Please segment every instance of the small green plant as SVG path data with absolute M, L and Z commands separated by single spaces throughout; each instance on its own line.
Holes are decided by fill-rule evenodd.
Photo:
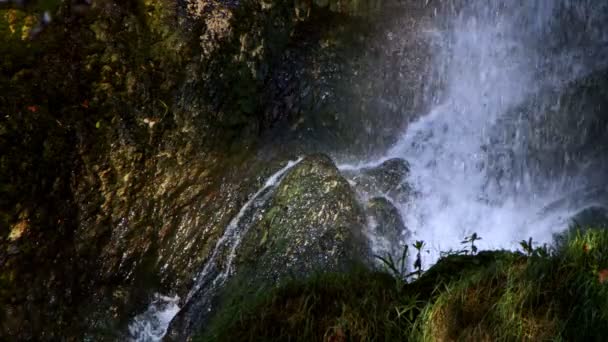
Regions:
M 418 314 L 425 306 L 426 302 L 418 299 L 418 294 L 413 295 L 413 296 L 403 299 L 402 304 L 395 307 L 396 314 L 398 319 L 405 319 L 409 326 L 413 326 L 413 325 Z
M 545 258 L 549 257 L 551 253 L 551 249 L 546 243 L 534 249 L 534 255 L 538 257 Z
M 533 246 L 533 241 L 531 236 L 528 240 L 529 241 L 524 240 L 520 241 L 520 245 L 522 248 L 523 252 L 529 256 L 533 256 L 532 255 L 534 251 Z
M 521 246 L 524 253 L 529 257 L 538 257 L 545 258 L 550 256 L 550 249 L 549 247 L 546 243 L 541 246 L 534 248 L 533 245 L 533 240 L 531 236 L 528 240 L 529 241 L 524 240 L 520 241 L 520 246 Z
M 408 246 L 404 245 L 402 254 L 399 259 L 395 260 L 390 253 L 386 253 L 386 258 L 375 254 L 374 257 L 380 260 L 388 271 L 393 275 L 396 279 L 404 281 L 407 276 L 407 266 Z
M 474 233 L 469 236 L 465 237 L 465 239 L 460 243 L 464 245 L 470 244 L 470 251 L 472 255 L 476 254 L 478 250 L 477 246 L 475 245 L 475 241 L 478 241 L 483 239 L 476 234 L 478 233 Z M 465 254 L 468 254 L 466 250 L 465 249 Z
M 416 259 L 414 263 L 414 266 L 415 270 L 412 274 L 416 274 L 418 278 L 420 277 L 423 271 L 422 268 L 422 263 L 421 252 L 425 244 L 424 241 L 418 240 L 413 245 L 413 246 L 417 251 Z

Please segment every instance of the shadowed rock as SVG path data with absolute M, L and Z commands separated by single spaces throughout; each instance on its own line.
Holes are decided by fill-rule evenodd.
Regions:
M 403 244 L 402 242 L 407 240 L 410 234 L 405 225 L 397 208 L 387 199 L 383 197 L 375 197 L 368 201 L 366 208 L 366 214 L 368 215 L 372 236 L 371 236 L 374 252 L 381 255 L 389 252 L 393 257 L 398 257 L 402 252 Z
M 405 160 L 397 158 L 390 159 L 375 167 L 361 169 L 363 170 L 345 172 L 347 177 L 352 181 L 355 188 L 360 192 L 367 196 L 382 196 L 386 195 L 400 202 L 406 202 L 411 192 L 411 188 L 405 181 L 409 173 L 409 165 Z
M 365 226 L 365 215 L 357 201 L 356 195 L 329 157 L 322 155 L 313 155 L 305 158 L 284 176 L 280 184 L 265 205 L 250 214 L 250 226 L 243 237 L 241 243 L 235 250 L 234 275 L 226 286 L 230 284 L 254 288 L 262 286 L 272 286 L 289 277 L 300 278 L 308 276 L 318 271 L 347 271 L 356 265 L 363 263 L 370 263 L 368 243 L 363 233 Z M 187 304 L 173 322 L 167 338 L 173 340 L 180 341 L 197 332 L 207 321 L 221 302 L 216 288 L 209 290 L 201 288 L 191 302 Z M 214 307 L 213 312 L 208 309 Z

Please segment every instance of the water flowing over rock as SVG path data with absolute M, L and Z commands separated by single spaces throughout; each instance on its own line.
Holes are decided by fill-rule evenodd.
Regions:
M 397 261 L 403 251 L 411 235 L 405 226 L 399 210 L 387 199 L 383 197 L 375 197 L 368 201 L 366 207 L 366 211 L 368 218 L 369 229 L 368 233 L 372 246 L 372 251 L 381 257 L 385 257 L 388 252 Z
M 213 258 L 199 276 L 202 286 L 192 290 L 187 303 L 172 323 L 168 338 L 175 340 L 183 340 L 189 335 L 198 331 L 209 317 L 211 308 L 216 308 L 217 297 L 221 292 L 220 285 L 235 274 L 231 281 L 245 287 L 254 287 L 274 285 L 289 277 L 304 277 L 318 271 L 346 271 L 355 265 L 370 263 L 368 243 L 364 235 L 365 217 L 357 201 L 355 194 L 329 157 L 322 155 L 311 155 L 299 162 L 280 179 L 280 184 L 263 198 L 251 198 L 258 202 L 252 207 L 243 207 L 236 223 L 244 227 L 231 248 L 222 255 L 222 260 L 229 260 L 229 265 L 215 266 Z M 220 275 L 225 275 L 219 283 L 216 277 L 207 279 L 208 267 L 219 267 Z
M 365 167 L 359 170 L 351 170 L 347 169 L 343 171 L 353 183 L 354 187 L 366 196 L 374 196 L 383 195 L 388 196 L 400 202 L 406 202 L 411 194 L 411 190 L 407 182 L 407 177 L 409 174 L 409 165 L 405 160 L 398 158 L 395 158 L 384 161 L 380 165 L 373 167 Z

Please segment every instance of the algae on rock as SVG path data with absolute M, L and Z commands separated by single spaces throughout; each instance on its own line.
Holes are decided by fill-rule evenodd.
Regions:
M 287 276 L 304 276 L 320 270 L 329 271 L 345 270 L 354 263 L 367 261 L 369 256 L 367 241 L 363 233 L 365 226 L 365 217 L 353 191 L 330 159 L 323 155 L 314 155 L 305 158 L 285 176 L 258 223 L 249 230 L 238 253 L 237 270 L 246 274 L 246 278 L 269 282 L 275 282 Z

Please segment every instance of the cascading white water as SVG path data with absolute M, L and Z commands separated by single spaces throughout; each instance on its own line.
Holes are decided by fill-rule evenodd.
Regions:
M 179 297 L 175 296 L 171 297 L 155 294 L 153 300 L 149 305 L 146 311 L 136 316 L 129 326 L 129 332 L 133 342 L 143 342 L 160 341 L 164 336 L 171 321 L 180 310 L 178 305 Z
M 236 251 L 240 244 L 243 236 L 251 225 L 242 223 L 243 218 L 252 211 L 264 205 L 268 198 L 269 190 L 273 189 L 287 172 L 303 159 L 300 158 L 294 161 L 290 161 L 282 168 L 270 176 L 264 184 L 241 208 L 237 214 L 230 222 L 217 242 L 213 251 L 202 270 L 194 279 L 194 285 L 187 295 L 181 306 L 188 304 L 195 295 L 201 295 L 200 291 L 205 291 L 202 295 L 208 303 L 231 274 Z M 171 322 L 181 309 L 178 305 L 179 297 L 170 297 L 157 294 L 145 312 L 136 316 L 129 326 L 129 333 L 133 342 L 152 342 L 161 341 L 165 335 Z M 197 298 L 200 303 L 204 302 L 202 298 Z
M 565 228 L 570 217 L 584 206 L 547 212 L 543 210 L 548 203 L 564 197 L 577 185 L 586 183 L 584 173 L 567 179 L 540 179 L 526 165 L 526 150 L 529 140 L 539 138 L 523 134 L 532 116 L 508 117 L 509 112 L 531 96 L 548 88 L 557 89 L 597 69 L 606 67 L 606 60 L 597 57 L 606 55 L 607 33 L 599 28 L 606 17 L 606 4 L 586 1 L 573 2 L 556 0 L 536 1 L 511 1 L 486 0 L 470 2 L 451 14 L 443 26 L 449 28 L 432 32 L 428 39 L 436 39 L 440 51 L 435 51 L 435 66 L 444 77 L 444 95 L 431 111 L 409 126 L 396 144 L 379 161 L 367 162 L 365 166 L 373 165 L 390 158 L 405 158 L 412 166 L 408 181 L 419 194 L 408 203 L 402 203 L 400 209 L 413 239 L 426 241 L 431 256 L 424 259 L 427 264 L 435 262 L 441 251 L 462 249 L 461 239 L 476 231 L 483 239 L 476 244 L 482 248 L 513 248 L 523 239 L 531 237 L 538 242 L 550 242 L 553 234 Z M 506 131 L 515 133 L 514 139 L 500 139 Z M 565 22 L 564 14 L 573 17 Z M 566 134 L 582 134 L 578 132 L 562 132 Z M 563 27 L 566 22 L 575 27 Z M 550 120 L 543 124 L 552 125 Z

